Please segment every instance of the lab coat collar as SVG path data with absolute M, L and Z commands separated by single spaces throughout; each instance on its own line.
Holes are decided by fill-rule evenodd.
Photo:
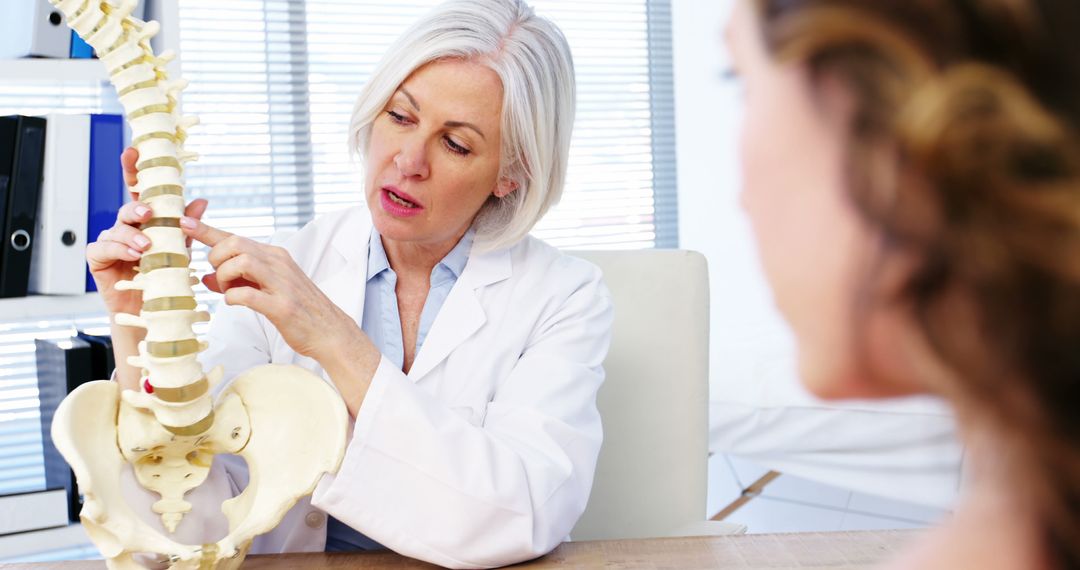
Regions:
M 365 271 L 368 257 L 368 250 L 370 238 L 373 227 L 369 211 L 363 206 L 355 206 L 350 209 L 341 221 L 341 228 L 337 229 L 331 242 L 335 250 L 350 264 L 361 259 L 365 264 Z
M 334 249 L 342 258 L 342 269 L 334 273 L 317 285 L 330 300 L 353 319 L 357 326 L 362 326 L 362 320 L 368 268 L 368 254 L 372 224 L 368 211 L 363 207 L 358 206 L 351 209 L 341 222 L 341 227 L 337 229 L 331 243 Z
M 467 263 L 457 282 L 451 290 L 436 318 L 408 374 L 409 379 L 417 381 L 443 361 L 455 349 L 475 333 L 486 321 L 487 317 L 479 298 L 482 289 L 509 278 L 512 272 L 510 249 L 506 248 L 491 252 L 480 253 L 475 240 Z

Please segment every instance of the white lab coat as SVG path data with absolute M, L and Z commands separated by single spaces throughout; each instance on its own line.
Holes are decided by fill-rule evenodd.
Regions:
M 529 237 L 510 248 L 490 253 L 473 253 L 439 313 L 408 375 L 383 358 L 356 418 L 340 471 L 322 478 L 311 498 L 302 499 L 273 531 L 256 539 L 252 553 L 324 550 L 327 513 L 401 554 L 449 567 L 494 567 L 544 555 L 566 538 L 587 504 L 602 436 L 601 423 L 594 399 L 603 379 L 602 363 L 608 350 L 613 315 L 611 301 L 598 268 Z M 284 242 L 294 259 L 330 299 L 360 324 L 363 310 L 371 220 L 366 209 L 354 208 L 320 217 Z M 226 379 L 266 362 L 300 365 L 328 379 L 316 362 L 295 353 L 265 318 L 248 309 L 222 305 L 212 320 L 204 366 L 224 365 Z M 207 482 L 186 497 L 195 506 L 174 537 L 189 544 L 222 537 L 226 524 L 216 505 L 246 484 L 247 474 L 242 459 L 219 457 Z M 281 468 L 288 468 L 289 457 L 281 457 Z

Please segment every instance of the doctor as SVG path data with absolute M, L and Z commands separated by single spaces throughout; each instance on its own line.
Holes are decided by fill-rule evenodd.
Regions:
M 360 95 L 350 122 L 350 148 L 363 159 L 366 205 L 323 216 L 278 245 L 261 244 L 201 223 L 205 201 L 194 201 L 180 224 L 190 237 L 211 246 L 209 260 L 216 270 L 203 281 L 226 301 L 213 318 L 204 366 L 224 365 L 227 379 L 265 362 L 297 364 L 320 374 L 339 391 L 354 422 L 339 473 L 324 477 L 309 500 L 302 500 L 274 531 L 257 539 L 252 552 L 346 550 L 387 547 L 406 555 L 450 567 L 492 567 L 541 556 L 565 539 L 586 506 L 602 436 L 595 400 L 609 343 L 612 307 L 598 269 L 526 235 L 562 192 L 575 107 L 575 84 L 570 50 L 561 32 L 519 0 L 453 0 L 436 8 L 405 33 L 389 50 Z M 138 312 L 141 302 L 115 290 L 115 282 L 128 277 L 146 243 L 136 226 L 150 216 L 144 205 L 134 201 L 122 208 L 115 226 L 87 249 L 90 266 L 110 312 Z M 205 521 L 186 516 L 177 537 L 191 542 L 225 534 L 225 522 L 213 507 L 246 485 L 246 467 L 220 456 L 207 482 L 188 495 Z M 117 363 L 135 352 L 139 330 L 113 327 Z M 136 388 L 139 370 L 123 366 L 117 377 L 125 388 Z M 122 157 L 129 184 L 134 184 L 135 150 Z

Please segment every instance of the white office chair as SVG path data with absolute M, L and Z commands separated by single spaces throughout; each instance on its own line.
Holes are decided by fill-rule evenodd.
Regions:
M 730 534 L 745 532 L 743 525 L 707 520 L 709 290 L 706 260 L 700 253 L 675 250 L 573 252 L 600 267 L 613 297 L 615 318 L 611 350 L 605 362 L 606 380 L 598 395 L 598 406 L 603 420 L 604 436 L 592 492 L 586 511 L 571 533 L 571 540 L 592 540 Z

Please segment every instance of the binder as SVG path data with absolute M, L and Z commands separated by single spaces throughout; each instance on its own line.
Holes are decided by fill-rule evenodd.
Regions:
M 81 331 L 77 331 L 77 338 L 85 341 L 90 345 L 91 351 L 91 359 L 90 378 L 97 380 L 110 379 L 115 368 L 115 360 L 113 351 L 113 347 L 110 335 L 94 335 Z
M 93 48 L 87 43 L 72 29 L 70 41 L 71 42 L 70 53 L 70 58 L 75 59 L 91 59 L 96 57 Z
M 85 292 L 83 277 L 87 236 L 90 119 L 88 115 L 48 115 L 47 120 L 43 179 L 37 218 L 37 230 L 32 251 L 28 292 L 34 294 L 73 295 Z
M 63 487 L 67 492 L 67 516 L 70 521 L 77 522 L 82 503 L 73 472 L 53 443 L 51 432 L 52 421 L 58 406 L 66 395 L 82 384 L 91 381 L 92 351 L 89 343 L 79 338 L 62 339 L 35 339 L 38 388 L 46 487 L 51 488 Z
M 8 197 L 11 191 L 11 185 L 15 156 L 15 149 L 17 134 L 17 121 L 9 117 L 0 117 L 0 233 L 3 233 L 8 206 Z M 4 250 L 0 246 L 0 267 L 2 267 Z
M 4 0 L 3 16 L 0 20 L 0 59 L 13 59 L 27 57 L 68 58 L 70 51 L 70 30 L 65 23 L 63 13 L 44 0 Z
M 41 187 L 46 132 L 46 119 L 38 117 L 17 116 L 2 119 L 16 122 L 16 133 L 10 179 L 8 186 L 6 209 L 0 217 L 3 228 L 0 239 L 0 297 L 21 297 L 27 294 L 32 247 L 36 230 L 36 217 Z
M 70 41 L 70 58 L 75 59 L 87 59 L 96 58 L 96 55 L 92 47 L 81 38 L 76 32 L 72 31 Z M 135 18 L 145 20 L 145 2 L 141 0 L 131 15 Z
M 123 119 L 121 115 L 99 114 L 90 116 L 89 181 L 87 235 L 90 242 L 94 241 L 101 232 L 113 226 L 119 209 L 124 203 L 126 188 L 123 178 L 120 156 L 123 152 L 124 140 Z M 89 269 L 85 264 L 85 292 L 93 292 L 97 290 Z

